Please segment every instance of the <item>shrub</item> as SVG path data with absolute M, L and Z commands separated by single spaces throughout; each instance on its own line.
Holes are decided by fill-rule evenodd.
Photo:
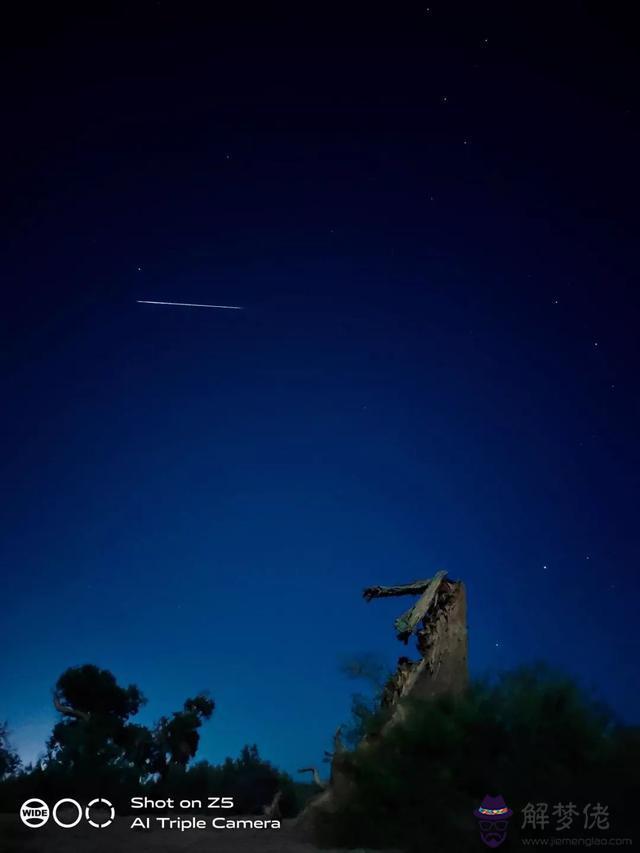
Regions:
M 608 710 L 578 688 L 571 680 L 540 665 L 507 674 L 493 682 L 474 683 L 465 696 L 409 705 L 406 722 L 389 730 L 385 736 L 350 754 L 346 767 L 354 782 L 354 793 L 330 822 L 320 827 L 320 842 L 344 846 L 397 847 L 408 850 L 466 851 L 478 849 L 478 834 L 472 812 L 486 793 L 501 793 L 514 812 L 533 802 L 609 803 L 615 836 L 625 835 L 624 826 L 633 814 L 631 791 L 640 757 L 639 731 L 619 725 Z M 509 836 L 516 839 L 519 828 L 514 814 Z

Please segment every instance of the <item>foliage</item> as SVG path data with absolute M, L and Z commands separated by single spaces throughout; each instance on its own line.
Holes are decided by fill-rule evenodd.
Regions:
M 341 666 L 341 672 L 350 679 L 363 682 L 365 686 L 365 692 L 357 692 L 351 696 L 351 717 L 348 723 L 342 728 L 342 737 L 344 744 L 348 747 L 355 748 L 365 735 L 370 735 L 379 730 L 386 719 L 387 714 L 380 710 L 380 700 L 385 686 L 391 675 L 386 666 L 374 656 L 370 654 L 363 654 L 345 661 Z
M 114 804 L 119 814 L 130 812 L 130 801 L 132 796 L 148 796 L 156 800 L 171 797 L 178 799 L 204 800 L 209 794 L 234 798 L 234 814 L 261 814 L 264 805 L 270 803 L 277 791 L 282 790 L 280 806 L 283 817 L 294 817 L 312 793 L 316 793 L 314 786 L 294 783 L 289 775 L 281 772 L 260 757 L 256 745 L 243 747 L 238 759 L 227 758 L 220 766 L 202 760 L 188 767 L 178 764 L 170 764 L 165 777 L 156 776 L 140 782 L 135 771 L 121 767 L 103 768 L 93 780 L 82 779 L 76 772 L 66 771 L 55 765 L 42 768 L 30 768 L 0 784 L 0 811 L 16 811 L 20 804 L 33 795 L 51 801 L 70 796 L 83 800 L 87 790 L 98 790 Z
M 143 733 L 141 728 L 128 723 L 129 718 L 137 713 L 146 700 L 136 686 L 132 685 L 126 688 L 119 686 L 113 674 L 90 664 L 69 668 L 59 678 L 54 689 L 55 701 L 62 717 L 56 724 L 47 744 L 47 763 L 62 771 L 73 771 L 79 776 L 87 776 L 123 761 L 134 766 L 138 753 L 138 742 Z
M 128 811 L 131 797 L 147 795 L 156 799 L 171 797 L 198 800 L 214 794 L 234 797 L 235 813 L 262 813 L 263 807 L 271 801 L 278 790 L 282 791 L 280 806 L 283 816 L 296 815 L 309 791 L 261 758 L 256 745 L 245 746 L 237 759 L 228 758 L 219 767 L 204 761 L 189 766 L 199 747 L 201 725 L 213 715 L 215 704 L 205 693 L 186 699 L 181 710 L 163 717 L 151 728 L 131 721 L 146 701 L 138 686 L 121 687 L 111 672 L 87 664 L 66 670 L 55 684 L 54 697 L 60 716 L 48 741 L 46 756 L 40 764 L 18 773 L 19 759 L 8 746 L 5 725 L 0 725 L 0 781 L 0 810 L 15 811 L 28 797 L 37 796 L 51 802 L 66 796 L 82 799 L 89 789 L 112 801 L 120 814 Z
M 351 752 L 347 765 L 356 787 L 353 796 L 327 826 L 320 826 L 320 840 L 334 845 L 388 847 L 410 850 L 466 851 L 478 849 L 478 836 L 472 812 L 486 793 L 502 793 L 511 809 L 521 809 L 528 802 L 606 802 L 617 816 L 614 835 L 624 835 L 624 819 L 634 814 L 631 792 L 640 756 L 639 731 L 618 725 L 609 711 L 566 678 L 541 666 L 517 670 L 494 681 L 475 684 L 463 698 L 445 698 L 409 706 L 406 724 L 395 727 L 368 748 Z M 517 837 L 518 827 L 514 818 L 510 834 Z
M 204 721 L 211 718 L 215 705 L 214 701 L 202 694 L 194 698 L 186 700 L 182 711 L 174 712 L 170 718 L 164 717 L 157 723 L 152 735 L 150 750 L 152 757 L 150 761 L 151 769 L 165 777 L 171 764 L 184 768 L 197 752 L 200 737 L 198 730 Z
M 77 782 L 85 778 L 111 779 L 118 775 L 140 779 L 155 773 L 166 775 L 171 765 L 186 766 L 195 755 L 199 744 L 199 728 L 213 713 L 215 702 L 204 694 L 186 700 L 182 710 L 161 718 L 153 729 L 129 721 L 147 701 L 137 686 L 120 687 L 111 672 L 89 664 L 67 669 L 58 679 L 54 691 L 56 705 L 63 717 L 55 726 L 47 745 L 47 764 L 51 772 L 68 773 Z
M 8 741 L 8 732 L 6 723 L 0 723 L 0 780 L 12 775 L 19 770 L 21 763 L 19 757 L 11 747 Z
M 214 765 L 206 761 L 198 762 L 186 771 L 174 766 L 166 779 L 158 782 L 154 787 L 154 796 L 159 797 L 171 795 L 194 799 L 201 798 L 207 793 L 233 797 L 235 814 L 261 814 L 264 806 L 270 803 L 278 790 L 282 791 L 280 806 L 283 816 L 288 817 L 297 814 L 302 803 L 299 791 L 290 776 L 277 770 L 272 764 L 260 757 L 256 744 L 244 746 L 238 758 L 234 759 L 228 757 L 221 765 Z
M 136 685 L 130 685 L 126 688 L 120 687 L 112 673 L 91 664 L 69 668 L 61 675 L 56 684 L 55 691 L 56 696 L 61 703 L 83 713 L 108 717 L 124 722 L 130 717 L 136 715 L 146 700 Z

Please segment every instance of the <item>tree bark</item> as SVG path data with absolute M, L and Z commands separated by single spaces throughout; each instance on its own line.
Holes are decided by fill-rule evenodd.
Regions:
M 435 598 L 441 583 L 447 574 L 445 570 L 441 570 L 431 580 L 419 599 L 415 605 L 395 620 L 394 624 L 398 638 L 407 644 L 409 638 L 414 632 L 419 624 L 425 617 Z
M 424 580 L 420 580 L 407 584 L 386 587 L 382 586 L 374 586 L 365 588 L 363 592 L 363 596 L 367 602 L 377 598 L 407 595 L 420 595 L 425 591 L 431 582 L 431 578 Z

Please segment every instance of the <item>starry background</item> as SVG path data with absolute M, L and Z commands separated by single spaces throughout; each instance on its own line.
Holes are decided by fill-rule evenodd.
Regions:
M 203 734 L 200 756 L 216 761 L 255 740 L 265 756 L 289 770 L 319 760 L 337 723 L 347 718 L 352 686 L 338 670 L 344 658 L 371 651 L 392 665 L 400 653 L 391 622 L 406 601 L 363 603 L 364 585 L 407 582 L 443 568 L 468 585 L 471 668 L 476 675 L 539 659 L 558 664 L 601 695 L 626 720 L 638 721 L 637 576 L 640 432 L 636 219 L 638 192 L 637 60 L 622 7 L 572 2 L 561 4 L 402 4 L 377 10 L 363 5 L 216 9 L 193 3 L 92 4 L 92 9 L 31 7 L 5 28 L 3 56 L 2 464 L 0 712 L 25 760 L 39 754 L 53 722 L 50 689 L 66 666 L 94 661 L 150 697 L 142 722 L 179 707 L 186 696 L 208 687 L 219 706 Z M 136 304 L 137 298 L 242 305 L 243 312 L 167 308 Z

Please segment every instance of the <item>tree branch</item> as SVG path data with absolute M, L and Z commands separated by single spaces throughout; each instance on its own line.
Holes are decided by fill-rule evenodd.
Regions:
M 418 601 L 415 605 L 395 620 L 394 624 L 398 639 L 402 640 L 406 643 L 411 635 L 415 630 L 418 624 L 423 620 L 432 604 L 441 584 L 447 573 L 442 569 L 431 580 Z
M 341 724 L 336 730 L 334 735 L 333 744 L 334 748 L 332 752 L 325 750 L 324 753 L 325 760 L 333 760 L 337 754 L 344 751 L 344 746 L 341 735 L 343 727 Z
M 431 578 L 424 580 L 419 580 L 408 584 L 385 587 L 379 586 L 368 587 L 363 590 L 363 596 L 367 602 L 377 598 L 407 595 L 418 595 L 423 593 L 428 587 L 431 582 Z
M 89 713 L 78 710 L 66 705 L 62 704 L 57 693 L 54 693 L 53 698 L 53 702 L 55 709 L 63 715 L 72 717 L 87 722 L 90 718 Z
M 282 795 L 282 791 L 278 790 L 270 804 L 263 806 L 263 813 L 267 818 L 276 819 L 280 817 L 280 802 Z
M 323 790 L 327 788 L 328 783 L 322 780 L 316 768 L 314 767 L 308 767 L 306 768 L 302 768 L 298 770 L 299 773 L 310 772 L 312 773 L 314 783 Z

